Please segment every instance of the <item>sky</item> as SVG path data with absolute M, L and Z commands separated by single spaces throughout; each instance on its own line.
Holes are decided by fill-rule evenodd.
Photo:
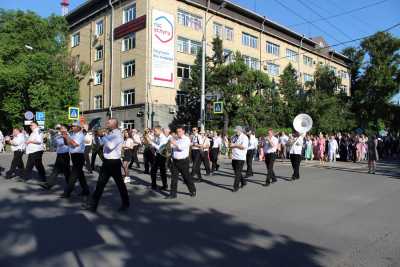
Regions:
M 307 37 L 322 36 L 327 40 L 328 44 L 333 45 L 370 35 L 380 30 L 384 30 L 400 22 L 400 0 L 230 0 L 233 2 L 258 13 Z M 60 4 L 61 0 L 0 0 L 0 8 L 9 9 L 15 9 L 32 10 L 45 17 L 53 13 L 57 14 L 61 14 Z M 339 51 L 348 46 L 358 46 L 360 42 L 353 42 L 342 45 L 335 46 L 335 50 Z M 84 0 L 70 0 L 71 8 L 72 9 L 86 1 Z M 400 38 L 400 26 L 390 31 L 396 36 Z M 400 101 L 400 94 L 398 98 Z

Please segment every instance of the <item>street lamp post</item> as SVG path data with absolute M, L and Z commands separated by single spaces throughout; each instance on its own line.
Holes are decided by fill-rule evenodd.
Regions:
M 207 40 L 206 37 L 207 25 L 208 23 L 215 14 L 214 14 L 207 19 L 207 15 L 209 11 L 210 4 L 210 0 L 208 0 L 207 5 L 207 7 L 205 17 L 205 22 L 203 27 L 202 46 L 202 66 L 201 93 L 201 97 L 200 120 L 201 126 L 200 124 L 201 131 L 205 131 L 205 87 L 206 65 L 206 44 Z M 226 4 L 227 3 L 223 1 L 219 7 L 216 11 L 218 11 L 223 8 Z

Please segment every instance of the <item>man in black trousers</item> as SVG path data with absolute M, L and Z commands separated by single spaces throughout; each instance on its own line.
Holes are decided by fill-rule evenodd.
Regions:
M 177 138 L 171 138 L 172 153 L 171 184 L 171 194 L 167 197 L 173 199 L 177 197 L 178 175 L 181 174 L 184 181 L 188 188 L 191 197 L 196 197 L 196 189 L 189 171 L 190 160 L 189 159 L 189 153 L 191 142 L 189 137 L 185 136 L 185 131 L 183 127 L 177 127 L 176 134 L 177 132 Z
M 24 164 L 22 159 L 25 149 L 25 137 L 24 135 L 19 128 L 14 128 L 13 131 L 13 137 L 11 140 L 7 141 L 11 146 L 11 150 L 13 151 L 13 158 L 9 171 L 6 172 L 6 179 L 10 179 L 18 175 L 21 176 L 24 169 Z
M 92 171 L 96 169 L 95 168 L 96 156 L 98 155 L 102 162 L 104 160 L 103 151 L 103 147 L 100 142 L 100 138 L 98 130 L 95 130 L 94 132 L 92 144 L 92 148 L 91 163 L 91 169 Z
M 291 140 L 290 146 L 291 144 L 290 153 L 290 159 L 293 170 L 292 180 L 300 179 L 300 174 L 299 172 L 303 146 L 304 140 L 304 135 L 300 135 L 299 133 L 295 132 L 294 134 L 294 138 L 295 139 Z
M 97 212 L 97 208 L 105 187 L 112 176 L 118 188 L 122 202 L 122 204 L 118 211 L 124 211 L 128 209 L 130 204 L 129 202 L 129 198 L 127 189 L 123 179 L 121 169 L 122 165 L 121 160 L 121 153 L 123 141 L 124 141 L 121 132 L 118 128 L 118 120 L 112 118 L 107 121 L 107 127 L 110 131 L 109 135 L 105 135 L 101 138 L 101 142 L 104 146 L 104 159 L 103 164 L 100 171 L 99 176 L 97 183 L 95 192 L 93 193 L 92 197 L 83 207 L 83 208 L 93 212 Z
M 164 149 L 166 149 L 166 146 L 168 142 L 168 139 L 164 134 L 161 128 L 161 127 L 158 126 L 154 128 L 155 141 L 152 141 L 151 146 L 155 149 L 156 153 L 156 155 L 151 168 L 151 187 L 154 191 L 158 189 L 156 181 L 157 181 L 157 173 L 159 168 L 160 170 L 160 174 L 162 182 L 162 187 L 159 189 L 164 190 L 168 190 L 167 182 L 166 165 L 166 161 L 167 159 L 163 153 Z

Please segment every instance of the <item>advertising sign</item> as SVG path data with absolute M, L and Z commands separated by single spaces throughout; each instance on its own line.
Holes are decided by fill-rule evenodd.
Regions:
M 153 10 L 152 17 L 152 79 L 151 84 L 155 86 L 174 88 L 175 79 L 174 75 L 175 67 L 175 36 L 174 15 L 158 10 Z

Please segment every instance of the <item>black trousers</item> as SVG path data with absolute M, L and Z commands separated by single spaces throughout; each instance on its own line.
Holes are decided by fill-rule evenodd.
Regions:
M 246 185 L 246 182 L 243 177 L 242 174 L 244 164 L 244 160 L 237 160 L 233 159 L 232 162 L 232 166 L 234 171 L 235 177 L 233 187 L 236 191 L 239 187 L 239 184 L 244 185 Z
M 213 172 L 218 170 L 219 168 L 218 162 L 219 148 L 211 148 L 210 158 L 212 163 L 211 171 Z
M 157 153 L 154 161 L 151 168 L 151 181 L 152 187 L 156 187 L 157 185 L 156 181 L 157 179 L 157 174 L 159 168 L 160 170 L 160 174 L 163 186 L 163 187 L 167 187 L 167 183 L 166 166 L 166 158 L 161 155 Z
M 102 147 L 98 147 L 100 148 L 94 148 L 92 149 L 91 162 L 91 170 L 94 170 L 95 168 L 96 156 L 98 155 L 102 162 L 103 160 L 104 162 L 104 158 L 103 151 Z
M 290 154 L 290 158 L 293 169 L 293 175 L 292 177 L 296 179 L 299 179 L 300 177 L 299 168 L 300 170 L 301 155 L 295 154 Z
M 136 167 L 139 168 L 140 168 L 139 160 L 138 159 L 138 155 L 139 145 L 135 145 L 137 146 L 134 146 L 132 153 L 132 158 L 128 167 L 131 168 L 134 162 L 135 164 L 136 162 Z
M 86 169 L 90 172 L 93 170 L 91 166 L 90 156 L 89 155 L 91 151 L 91 146 L 85 146 L 84 154 L 85 164 Z
M 267 174 L 267 180 L 272 181 L 276 181 L 276 179 L 274 169 L 274 163 L 276 159 L 276 153 L 267 153 L 265 156 L 265 162 L 267 169 L 268 173 Z
M 24 164 L 22 159 L 24 152 L 22 151 L 17 151 L 19 150 L 15 151 L 14 150 L 12 162 L 11 163 L 10 168 L 6 173 L 7 176 L 18 175 L 22 175 L 24 168 Z
M 246 173 L 247 176 L 253 176 L 253 171 L 252 167 L 254 152 L 255 154 L 255 149 L 249 149 L 251 150 L 247 150 L 246 158 L 246 162 L 247 166 Z
M 45 170 L 42 161 L 43 151 L 38 151 L 27 155 L 29 156 L 28 157 L 25 170 L 25 180 L 29 180 L 34 166 L 36 168 L 39 174 L 41 180 L 44 181 L 46 180 L 45 175 Z
M 201 161 L 204 165 L 206 172 L 207 175 L 209 175 L 211 171 L 210 169 L 209 152 L 207 151 L 202 151 L 201 154 Z M 200 169 L 201 165 L 201 163 L 199 167 Z
M 187 159 L 175 160 L 177 159 L 172 159 L 171 176 L 171 195 L 172 195 L 176 196 L 177 192 L 178 182 L 178 177 L 180 173 L 185 183 L 188 188 L 189 192 L 193 193 L 196 192 L 196 189 L 191 176 L 189 172 L 189 167 L 190 163 L 189 158 L 185 158 Z
M 61 173 L 63 173 L 65 178 L 66 184 L 68 185 L 71 172 L 70 169 L 70 154 L 68 153 L 59 153 L 61 154 L 57 154 L 56 159 L 51 175 L 48 177 L 47 182 L 50 185 L 55 185 L 57 176 Z
M 72 153 L 71 156 L 72 165 L 72 169 L 69 181 L 66 189 L 65 192 L 68 196 L 73 192 L 75 185 L 76 181 L 79 180 L 80 185 L 82 189 L 81 195 L 88 196 L 90 193 L 83 170 L 84 160 L 84 154 L 82 153 Z
M 155 157 L 155 156 L 151 148 L 149 147 L 145 147 L 143 154 L 144 164 L 145 169 L 145 173 L 150 173 L 150 165 L 151 167 L 154 161 Z
M 194 178 L 196 175 L 198 179 L 201 179 L 201 172 L 200 168 L 202 159 L 201 158 L 201 151 L 198 149 L 192 149 L 191 153 L 192 161 L 192 167 L 191 176 Z
M 104 159 L 103 164 L 100 171 L 95 191 L 92 196 L 92 204 L 96 209 L 99 202 L 104 191 L 104 189 L 108 182 L 112 176 L 119 191 L 122 203 L 122 206 L 127 207 L 129 206 L 129 198 L 127 189 L 122 177 L 121 166 L 122 168 L 121 159 Z

